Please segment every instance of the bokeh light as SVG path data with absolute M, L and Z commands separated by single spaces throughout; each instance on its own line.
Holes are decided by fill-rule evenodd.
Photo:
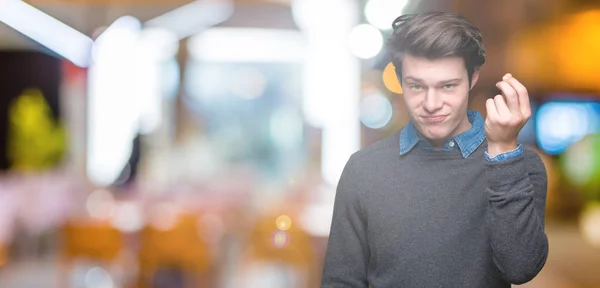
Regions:
M 277 230 L 272 233 L 271 238 L 272 245 L 276 248 L 280 249 L 284 248 L 288 246 L 290 242 L 290 235 L 288 231 L 285 231 Z
M 98 189 L 93 192 L 87 197 L 86 206 L 87 211 L 90 217 L 100 220 L 105 220 L 109 218 L 113 215 L 115 208 L 115 203 L 114 198 L 110 192 L 110 191 L 103 189 Z
M 600 41 L 598 41 L 598 36 L 600 32 L 600 9 L 594 9 L 575 14 L 563 20 L 559 28 L 554 31 L 554 45 L 550 45 L 553 49 L 555 53 L 557 67 L 554 68 L 550 74 L 556 75 L 556 81 L 564 82 L 564 86 L 596 89 L 600 87 L 598 83 L 597 75 L 600 71 L 600 55 L 598 52 L 600 49 Z
M 537 131 L 537 136 L 540 148 L 550 154 L 558 154 L 563 152 L 572 144 L 587 135 L 598 131 L 600 127 L 600 103 L 586 102 L 549 102 L 540 106 L 537 115 L 536 123 Z
M 171 229 L 176 225 L 181 213 L 180 209 L 177 205 L 167 202 L 154 204 L 149 214 L 150 221 L 150 225 L 154 228 L 161 231 L 167 231 Z
M 379 54 L 383 46 L 383 37 L 380 31 L 376 28 L 370 25 L 366 24 L 362 24 L 353 28 L 348 38 L 348 43 L 351 53 L 360 58 L 365 59 L 369 59 L 374 57 Z
M 114 281 L 108 271 L 100 267 L 92 267 L 85 275 L 85 287 L 94 288 L 111 288 L 115 287 Z
M 370 24 L 380 29 L 384 30 L 388 30 L 392 29 L 392 22 L 398 17 L 402 15 L 404 10 L 408 3 L 408 0 L 369 0 L 365 6 L 364 12 L 367 20 Z
M 585 137 L 568 148 L 562 157 L 563 171 L 566 179 L 586 193 L 592 198 L 596 197 L 600 198 L 600 170 L 600 134 L 593 134 Z
M 291 228 L 292 221 L 290 217 L 286 215 L 280 215 L 276 220 L 276 225 L 279 230 L 286 231 Z
M 360 108 L 360 119 L 363 124 L 367 127 L 374 129 L 379 129 L 385 127 L 389 123 L 392 118 L 393 114 L 393 108 L 391 103 L 388 98 L 384 96 L 380 93 L 374 93 L 367 96 L 361 101 Z
M 391 62 L 386 65 L 382 75 L 384 86 L 390 91 L 397 94 L 401 94 L 403 93 L 401 85 L 399 81 L 396 73 L 394 64 Z
M 137 203 L 132 201 L 130 202 L 125 202 L 125 201 L 116 204 L 115 212 L 111 220 L 111 224 L 118 229 L 124 232 L 129 233 L 139 231 L 144 225 L 144 221 L 141 206 Z
M 588 243 L 595 247 L 600 248 L 600 202 L 591 202 L 586 205 L 580 216 L 580 228 L 584 238 Z

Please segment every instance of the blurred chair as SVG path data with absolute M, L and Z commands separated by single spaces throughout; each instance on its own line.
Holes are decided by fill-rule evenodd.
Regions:
M 284 213 L 268 213 L 270 214 L 260 218 L 251 230 L 249 242 L 245 245 L 246 251 L 241 264 L 241 270 L 247 272 L 254 264 L 261 263 L 265 264 L 264 268 L 273 267 L 278 267 L 279 272 L 273 271 L 275 273 L 287 274 L 287 271 L 282 267 L 290 267 L 295 275 L 291 277 L 297 285 L 285 287 L 319 287 L 316 283 L 315 274 L 316 261 L 310 235 L 300 228 L 295 213 L 291 214 L 287 214 L 291 220 L 291 225 L 287 224 L 283 230 L 277 220 Z M 284 283 L 276 285 L 290 285 L 290 283 Z M 279 279 L 282 277 L 278 275 L 275 278 Z
M 7 248 L 4 243 L 0 242 L 0 269 L 6 264 L 7 260 Z
M 74 262 L 78 260 L 90 260 L 104 266 L 109 267 L 120 264 L 119 257 L 124 247 L 124 235 L 107 221 L 93 221 L 75 221 L 67 222 L 62 228 L 62 239 L 60 285 L 59 287 L 68 287 L 68 277 L 72 269 Z
M 163 227 L 161 229 L 152 225 L 147 225 L 142 231 L 140 237 L 140 248 L 138 257 L 139 265 L 138 283 L 137 287 L 151 287 L 154 279 L 159 271 L 163 269 L 178 270 L 183 272 L 186 287 L 214 287 L 210 284 L 215 280 L 210 277 L 212 264 L 209 245 L 203 240 L 201 236 L 204 232 L 198 220 L 199 215 L 191 213 L 180 213 L 170 227 Z

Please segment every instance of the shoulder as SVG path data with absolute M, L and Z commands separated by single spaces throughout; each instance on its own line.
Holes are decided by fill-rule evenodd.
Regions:
M 400 130 L 391 135 L 369 145 L 354 153 L 351 158 L 355 161 L 362 162 L 371 162 L 376 161 L 377 158 L 382 156 L 399 155 L 399 140 Z
M 399 156 L 399 131 L 393 134 L 363 148 L 353 153 L 350 157 L 344 169 L 346 175 L 352 175 L 357 176 L 366 173 L 377 173 L 376 169 L 384 169 L 389 165 L 385 164 L 394 159 L 394 155 Z

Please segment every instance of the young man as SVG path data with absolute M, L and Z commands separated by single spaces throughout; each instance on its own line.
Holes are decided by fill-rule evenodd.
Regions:
M 531 115 L 527 89 L 508 73 L 496 85 L 502 93 L 486 101 L 487 115 L 485 121 L 477 111 L 467 111 L 470 90 L 477 83 L 480 68 L 486 60 L 480 30 L 464 18 L 453 14 L 439 12 L 400 16 L 393 24 L 394 31 L 388 44 L 403 90 L 403 96 L 411 121 L 398 133 L 352 155 L 347 163 L 338 185 L 333 218 L 323 274 L 322 287 L 370 287 L 377 288 L 400 287 L 506 287 L 527 282 L 534 278 L 546 263 L 548 244 L 544 229 L 545 204 L 547 183 L 546 171 L 538 155 L 517 143 L 517 135 Z

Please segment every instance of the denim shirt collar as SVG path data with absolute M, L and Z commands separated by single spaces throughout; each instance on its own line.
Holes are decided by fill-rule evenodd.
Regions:
M 484 121 L 482 117 L 478 111 L 470 110 L 467 113 L 468 121 L 473 125 L 470 129 L 446 141 L 442 149 L 444 151 L 449 151 L 455 148 L 454 142 L 456 143 L 462 154 L 463 158 L 466 158 L 476 150 L 481 144 L 485 140 Z M 403 128 L 400 134 L 400 155 L 403 155 L 409 152 L 418 144 L 422 144 L 422 148 L 429 149 L 433 149 L 433 146 L 426 140 L 419 136 L 415 127 L 411 121 Z

